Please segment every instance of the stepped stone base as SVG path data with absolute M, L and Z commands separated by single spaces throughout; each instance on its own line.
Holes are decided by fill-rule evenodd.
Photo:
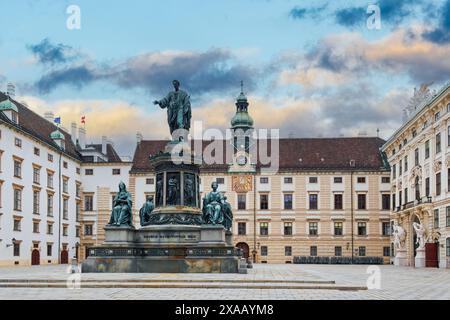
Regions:
M 166 225 L 162 226 L 149 226 L 137 230 L 129 227 L 118 228 L 106 227 L 105 243 L 101 246 L 89 248 L 89 256 L 82 264 L 82 273 L 247 273 L 246 266 L 241 263 L 240 253 L 231 244 L 231 235 L 221 226 L 204 225 L 200 226 L 180 225 Z

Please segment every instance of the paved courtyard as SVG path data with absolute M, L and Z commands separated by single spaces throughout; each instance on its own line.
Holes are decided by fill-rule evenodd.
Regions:
M 255 265 L 246 275 L 236 274 L 81 274 L 81 289 L 67 289 L 67 266 L 51 266 L 0 268 L 0 299 L 125 299 L 140 300 L 171 299 L 190 300 L 215 298 L 220 300 L 225 299 L 249 300 L 266 299 L 403 299 L 450 299 L 450 270 L 432 269 L 397 268 L 393 266 L 379 266 L 380 289 L 371 289 L 372 285 L 376 285 L 377 268 L 375 271 L 375 282 L 366 283 L 369 277 L 368 266 L 350 265 L 345 266 L 315 265 Z M 73 279 L 79 279 L 76 274 Z

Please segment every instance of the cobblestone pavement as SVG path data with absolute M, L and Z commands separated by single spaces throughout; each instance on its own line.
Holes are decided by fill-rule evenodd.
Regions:
M 215 298 L 219 300 L 232 299 L 242 300 L 277 299 L 287 300 L 292 299 L 411 299 L 450 299 L 450 269 L 429 269 L 399 268 L 392 266 L 379 266 L 381 278 L 380 285 L 381 289 L 354 291 L 348 291 L 313 289 L 304 290 L 294 289 L 237 289 L 149 288 L 99 288 L 91 289 L 85 288 L 77 289 L 55 288 L 0 288 L 0 299 L 128 299 L 135 300 L 174 299 L 191 300 Z M 318 265 L 267 265 L 255 265 L 247 275 L 231 274 L 82 274 L 82 279 L 91 281 L 100 280 L 105 281 L 115 279 L 121 283 L 138 279 L 182 281 L 218 281 L 223 282 L 232 280 L 249 281 L 253 280 L 302 281 L 335 281 L 337 285 L 345 285 L 366 286 L 369 276 L 367 266 L 352 265 L 342 266 Z M 0 268 L 0 281 L 16 279 L 39 280 L 67 280 L 66 266 L 41 266 L 32 267 Z

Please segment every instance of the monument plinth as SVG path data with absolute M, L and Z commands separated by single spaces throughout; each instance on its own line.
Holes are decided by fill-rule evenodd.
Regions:
M 217 183 L 213 183 L 212 190 L 201 202 L 200 195 L 200 178 L 199 178 L 201 159 L 196 158 L 184 141 L 188 134 L 184 133 L 167 144 L 166 149 L 157 154 L 148 157 L 156 178 L 155 200 L 151 196 L 139 211 L 141 228 L 137 229 L 132 226 L 131 195 L 127 192 L 124 184 L 120 183 L 119 192 L 115 198 L 110 222 L 105 228 L 105 242 L 100 246 L 88 248 L 88 258 L 82 263 L 82 272 L 153 273 L 246 273 L 239 248 L 233 248 L 231 228 L 233 216 L 231 206 L 217 189 Z M 175 91 L 162 100 L 154 103 L 168 110 L 168 121 L 173 138 L 175 131 L 181 129 L 189 130 L 191 117 L 189 97 L 185 92 L 178 90 L 179 82 L 174 80 Z

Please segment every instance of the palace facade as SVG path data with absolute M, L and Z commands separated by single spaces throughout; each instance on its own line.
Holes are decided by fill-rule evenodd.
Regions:
M 353 138 L 279 139 L 279 169 L 272 173 L 264 172 L 260 159 L 252 159 L 248 148 L 252 143 L 248 140 L 242 150 L 235 148 L 231 161 L 218 164 L 201 164 L 201 192 L 208 192 L 212 181 L 218 181 L 220 191 L 224 192 L 233 208 L 234 218 L 233 226 L 234 242 L 250 258 L 259 263 L 293 263 L 293 256 L 335 256 L 356 257 L 361 256 L 382 257 L 385 263 L 391 262 L 390 217 L 392 183 L 389 165 L 380 149 L 386 141 L 375 137 L 357 137 Z M 0 171 L 0 265 L 22 265 L 56 263 L 66 263 L 71 257 L 86 258 L 88 247 L 101 244 L 104 239 L 104 228 L 110 217 L 113 196 L 117 191 L 119 182 L 124 180 L 133 198 L 134 225 L 139 226 L 138 212 L 147 197 L 155 193 L 155 176 L 148 157 L 164 150 L 167 141 L 143 139 L 142 135 L 137 134 L 136 149 L 132 161 L 118 157 L 113 144 L 105 138 L 98 144 L 86 145 L 86 131 L 73 124 L 70 132 L 54 125 L 52 116 L 40 117 L 25 106 L 7 95 L 0 93 Z M 247 98 L 242 92 L 236 103 L 236 115 L 230 120 L 233 133 L 239 129 L 253 130 L 253 121 L 249 114 Z M 223 141 L 224 148 L 234 140 Z M 209 141 L 202 141 L 203 149 L 208 146 Z
M 412 226 L 414 222 L 420 223 L 426 228 L 426 246 L 425 250 L 427 266 L 432 267 L 450 268 L 450 85 L 446 84 L 439 92 L 433 94 L 424 87 L 417 91 L 415 97 L 416 103 L 411 105 L 408 116 L 403 124 L 382 147 L 382 151 L 387 155 L 391 168 L 392 212 L 391 216 L 392 222 L 396 222 L 405 229 L 406 233 L 407 264 L 414 267 L 417 244 L 415 232 Z

